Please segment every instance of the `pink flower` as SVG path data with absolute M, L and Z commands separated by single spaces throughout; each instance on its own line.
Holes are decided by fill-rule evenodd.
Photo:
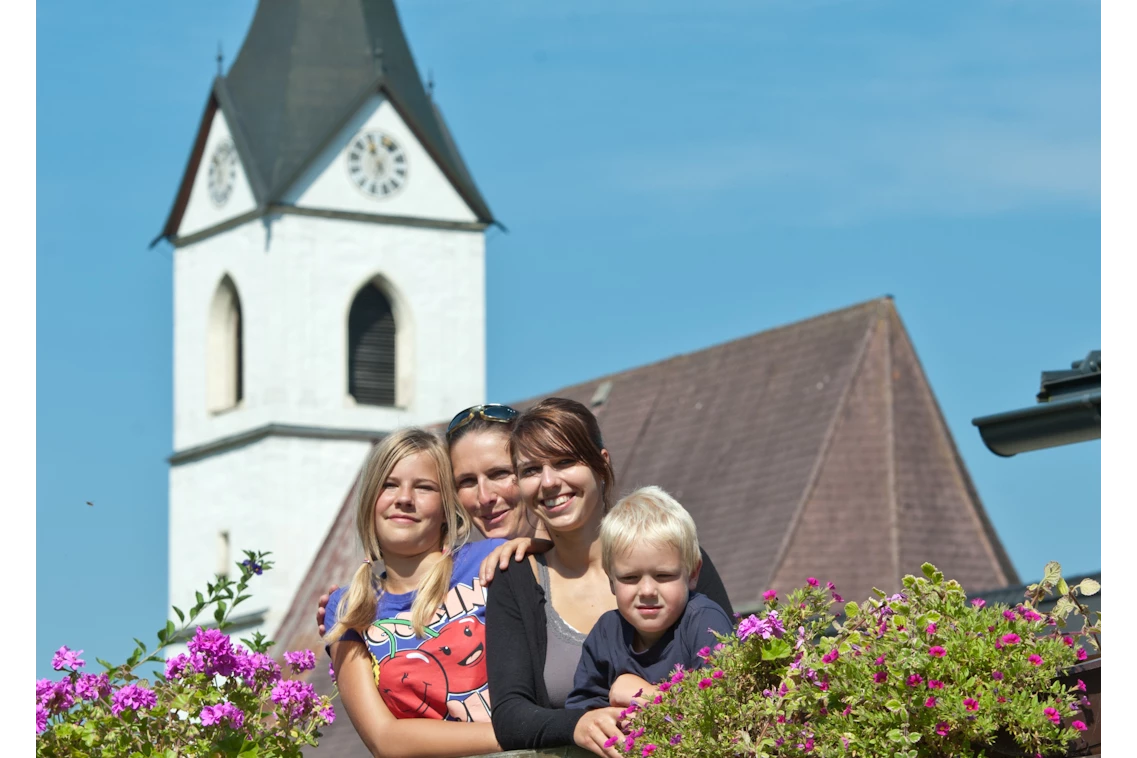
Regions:
M 928 708 L 934 708 L 937 704 L 937 699 L 933 696 L 929 696 L 925 701 L 924 706 Z
M 806 581 L 809 587 L 815 588 L 819 586 L 819 581 L 813 577 L 809 577 Z
M 836 592 L 831 592 L 833 602 L 840 603 L 844 602 L 843 598 L 840 594 Z
M 826 653 L 822 658 L 822 663 L 828 664 L 833 662 L 837 660 L 839 656 L 838 650 L 835 648 Z
M 769 603 L 777 600 L 777 594 L 776 590 L 771 589 L 764 592 L 762 596 L 765 602 Z
M 1074 720 L 1071 724 L 1073 728 L 1079 731 L 1086 731 L 1088 727 L 1083 721 L 1078 720 Z
M 94 700 L 100 697 L 110 694 L 111 690 L 108 675 L 105 673 L 100 675 L 88 674 L 84 674 L 79 677 L 75 684 L 75 692 L 77 696 L 83 700 Z
M 284 652 L 284 659 L 291 667 L 292 673 L 300 673 L 304 671 L 315 669 L 315 654 L 310 650 L 301 650 L 303 651 Z
M 963 702 L 966 710 L 971 711 L 976 711 L 979 709 L 979 705 L 978 701 L 972 698 L 965 698 Z
M 37 735 L 45 731 L 47 727 L 48 715 L 46 710 L 42 704 L 37 703 L 36 708 L 36 731 Z
M 1078 661 L 1085 661 L 1088 656 L 1084 648 L 1080 648 L 1077 652 L 1077 657 L 1076 655 Z
M 927 626 L 925 630 L 926 634 L 930 635 L 934 635 L 937 629 L 936 624 L 932 623 Z
M 887 673 L 883 671 L 879 671 L 873 674 L 873 678 L 874 682 L 879 684 L 885 682 L 887 678 Z
M 1071 647 L 1073 646 L 1074 642 L 1073 638 L 1067 635 L 1063 637 L 1063 641 L 1066 646 Z
M 881 655 L 876 659 L 874 663 L 879 666 L 884 665 L 886 660 L 884 655 Z
M 1085 692 L 1087 688 L 1083 680 L 1078 679 L 1075 689 Z
M 944 689 L 944 683 L 939 680 L 932 679 L 927 681 L 927 685 L 929 689 Z
M 713 685 L 713 681 L 709 678 L 704 678 L 699 681 L 698 685 L 699 689 L 705 689 Z
M 1044 708 L 1044 713 L 1051 722 L 1055 724 L 1059 724 L 1061 720 L 1061 717 L 1059 713 L 1055 708 L 1051 707 Z
M 913 687 L 917 686 L 923 682 L 923 677 L 918 674 L 913 674 L 908 677 L 907 682 L 908 686 Z
M 329 705 L 325 708 L 320 710 L 319 714 L 328 725 L 334 723 L 336 716 L 333 705 Z
M 1036 667 L 1042 665 L 1043 659 L 1037 654 L 1031 654 L 1028 659 L 1029 662 Z
M 654 744 L 648 743 L 650 744 L 645 745 L 642 751 L 641 755 L 645 758 L 653 753 L 658 747 Z
M 672 687 L 672 683 L 670 681 L 666 681 L 658 684 L 658 689 L 662 692 L 666 692 Z
M 682 733 L 677 733 L 670 738 L 669 743 L 670 745 L 674 746 L 678 745 L 681 741 L 682 737 Z
M 613 747 L 618 740 L 622 735 L 617 734 L 610 737 L 602 744 L 605 749 Z
M 986 601 L 981 598 L 975 598 L 971 600 L 971 604 L 977 609 L 982 608 L 986 605 Z
M 220 725 L 223 721 L 227 721 L 232 728 L 240 728 L 243 724 L 244 713 L 231 703 L 224 702 L 213 706 L 207 706 L 202 709 L 200 716 L 202 725 L 207 726 Z
M 1020 636 L 1014 633 L 1009 633 L 1001 636 L 1001 642 L 1007 645 L 1011 645 L 1019 643 L 1021 640 Z
M 948 722 L 940 722 L 936 724 L 935 730 L 936 734 L 940 736 L 945 736 L 949 733 L 950 729 Z
M 711 655 L 711 651 L 709 647 L 705 646 L 696 653 L 701 658 L 706 659 Z
M 931 657 L 941 658 L 945 655 L 946 651 L 943 647 L 938 645 L 929 648 L 928 653 Z
M 1005 609 L 1002 614 L 1006 620 L 1011 621 L 1015 620 L 1015 612 L 1009 609 Z
M 995 670 L 992 673 L 992 680 L 1000 681 L 1004 679 L 1004 675 L 1001 671 Z
M 721 670 L 715 670 L 712 674 L 713 679 L 720 679 L 724 677 L 724 672 Z
M 129 684 L 117 690 L 112 697 L 112 714 L 118 716 L 127 709 L 136 710 L 153 708 L 157 702 L 155 693 L 137 684 Z
M 271 692 L 271 699 L 278 706 L 277 713 L 283 717 L 292 720 L 308 716 L 311 712 L 314 706 L 318 704 L 318 697 L 312 685 L 298 680 L 283 680 L 276 683 Z
M 84 652 L 83 650 L 71 651 L 65 644 L 53 656 L 52 665 L 55 670 L 71 669 L 76 670 L 83 668 L 85 665 L 85 661 L 79 658 L 78 655 Z

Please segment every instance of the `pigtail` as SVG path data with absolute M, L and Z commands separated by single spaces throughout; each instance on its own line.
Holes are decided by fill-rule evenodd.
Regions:
M 420 583 L 411 608 L 411 620 L 415 635 L 421 638 L 425 636 L 425 628 L 434 623 L 436 614 L 445 601 L 449 589 L 454 563 L 453 554 L 449 552 L 434 565 Z
M 363 631 L 374 621 L 379 594 L 382 590 L 381 584 L 372 572 L 372 565 L 366 561 L 356 571 L 347 590 L 342 597 L 336 611 L 336 624 L 325 636 L 324 641 L 328 644 L 337 643 L 347 630 Z

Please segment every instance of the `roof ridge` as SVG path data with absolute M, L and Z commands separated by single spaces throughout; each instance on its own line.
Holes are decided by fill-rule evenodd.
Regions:
M 746 341 L 761 336 L 768 336 L 808 324 L 835 318 L 862 309 L 867 311 L 870 307 L 891 304 L 894 311 L 895 307 L 892 295 L 885 295 L 880 297 L 864 301 L 832 311 L 765 329 L 709 345 L 705 347 L 673 355 L 653 361 L 633 366 L 562 387 L 557 391 L 568 391 L 611 379 L 637 371 L 661 365 Z M 537 397 L 531 395 L 518 403 L 523 404 Z
M 803 512 L 816 485 L 828 459 L 835 433 L 854 387 L 865 365 L 868 350 L 879 324 L 879 319 L 869 324 L 857 349 L 857 354 L 845 385 L 842 389 L 840 398 L 835 405 L 815 460 L 797 502 L 778 549 L 777 554 L 771 564 L 769 573 L 762 586 L 769 586 L 777 576 L 778 570 L 784 561 L 795 536 Z M 855 307 L 864 307 L 872 303 L 879 303 L 879 300 L 863 303 Z M 848 311 L 852 308 L 842 309 Z

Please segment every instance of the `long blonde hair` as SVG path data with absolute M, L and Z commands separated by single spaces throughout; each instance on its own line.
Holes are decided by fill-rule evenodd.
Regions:
M 372 452 L 361 472 L 356 503 L 356 530 L 365 554 L 372 563 L 363 563 L 356 572 L 337 609 L 337 622 L 324 638 L 329 644 L 338 641 L 349 628 L 361 633 L 374 622 L 379 596 L 385 589 L 383 579 L 374 572 L 374 563 L 382 559 L 382 550 L 375 527 L 374 512 L 381 488 L 399 462 L 412 455 L 426 452 L 437 466 L 444 519 L 439 538 L 444 558 L 431 568 L 418 587 L 411 609 L 411 621 L 416 636 L 422 637 L 449 590 L 455 552 L 467 542 L 470 532 L 470 522 L 459 502 L 446 445 L 437 435 L 423 429 L 411 427 L 392 432 Z

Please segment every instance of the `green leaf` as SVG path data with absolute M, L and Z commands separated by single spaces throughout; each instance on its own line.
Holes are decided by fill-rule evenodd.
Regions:
M 931 579 L 935 576 L 937 569 L 932 563 L 924 562 L 921 567 L 922 572 L 927 578 Z
M 781 639 L 773 639 L 761 647 L 761 659 L 765 661 L 776 660 L 792 656 L 792 649 L 789 643 Z
M 1060 595 L 1066 595 L 1069 591 L 1069 587 L 1065 579 L 1059 578 L 1057 586 L 1057 590 Z
M 205 606 L 205 600 L 201 592 L 197 591 L 195 594 L 198 606 Z
M 136 644 L 144 654 L 147 649 L 146 645 L 142 641 L 137 638 L 133 638 Z
M 108 672 L 114 670 L 117 666 L 106 661 L 100 658 L 96 658 L 96 661 L 103 666 Z
M 1061 567 L 1059 562 L 1055 561 L 1049 561 L 1044 568 L 1043 584 L 1056 584 L 1059 579 L 1061 579 Z
M 904 737 L 900 730 L 894 728 L 887 733 L 888 739 L 894 742 L 900 742 L 904 741 Z
M 856 617 L 859 612 L 859 608 L 856 602 L 850 602 L 845 605 L 845 611 L 846 615 L 849 619 Z
M 1077 586 L 1081 594 L 1085 596 L 1091 596 L 1100 591 L 1101 585 L 1095 580 L 1090 578 L 1086 578 Z
M 887 709 L 895 711 L 900 709 L 904 706 L 899 700 L 895 699 L 890 699 L 884 704 Z
M 173 606 L 173 609 L 180 621 L 184 623 L 185 618 L 183 613 L 177 606 Z
M 907 735 L 907 739 L 910 744 L 914 744 L 921 739 L 921 734 L 917 732 L 914 732 Z

